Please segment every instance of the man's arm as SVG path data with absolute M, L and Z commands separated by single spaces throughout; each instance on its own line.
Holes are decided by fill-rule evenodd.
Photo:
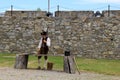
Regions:
M 38 49 L 40 49 L 42 44 L 42 37 L 39 42 Z
M 47 38 L 47 40 L 46 44 L 49 48 L 51 44 L 51 42 L 50 38 Z

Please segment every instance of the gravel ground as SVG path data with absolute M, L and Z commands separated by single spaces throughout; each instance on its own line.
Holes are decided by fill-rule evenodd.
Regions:
M 74 74 L 69 74 L 64 72 L 58 71 L 51 71 L 43 70 L 27 69 L 21 69 L 5 68 L 0 68 L 0 80 L 120 80 L 120 76 L 116 76 L 106 75 L 93 73 L 87 72 L 81 72 L 80 76 L 78 73 Z

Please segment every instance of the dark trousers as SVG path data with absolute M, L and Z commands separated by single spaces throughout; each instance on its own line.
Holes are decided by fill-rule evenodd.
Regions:
M 48 50 L 49 51 L 48 47 L 41 47 L 39 53 L 37 54 L 46 54 L 44 55 L 48 54 Z M 49 58 L 46 56 L 44 56 L 44 59 L 47 60 Z M 42 56 L 38 56 L 38 59 L 41 59 Z

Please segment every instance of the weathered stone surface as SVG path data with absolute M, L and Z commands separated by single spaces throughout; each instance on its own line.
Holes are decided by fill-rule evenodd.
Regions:
M 83 21 L 83 17 L 81 21 L 80 15 L 76 16 L 78 17 L 70 18 L 51 17 L 31 18 L 25 18 L 27 19 L 20 17 L 22 18 L 12 18 L 8 17 L 0 18 L 0 52 L 19 53 L 25 52 L 28 53 L 35 52 L 38 45 L 40 37 L 41 37 L 40 34 L 42 30 L 48 28 L 49 36 L 51 39 L 51 44 L 50 53 L 63 53 L 64 50 L 68 48 L 72 51 L 70 52 L 74 54 L 80 54 L 78 55 L 82 57 L 97 58 L 107 58 L 120 59 L 120 19 L 116 17 L 106 17 L 94 18 L 96 17 L 87 18 L 84 20 Z M 71 13 L 69 14 L 74 16 L 77 14 Z M 56 48 L 55 46 L 60 46 Z

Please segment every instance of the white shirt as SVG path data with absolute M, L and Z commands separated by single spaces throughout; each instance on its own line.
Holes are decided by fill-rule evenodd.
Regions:
M 46 44 L 49 48 L 51 44 L 51 41 L 49 37 L 47 37 L 47 41 Z M 42 43 L 42 39 L 44 38 L 41 38 L 39 43 L 38 48 L 41 48 Z

